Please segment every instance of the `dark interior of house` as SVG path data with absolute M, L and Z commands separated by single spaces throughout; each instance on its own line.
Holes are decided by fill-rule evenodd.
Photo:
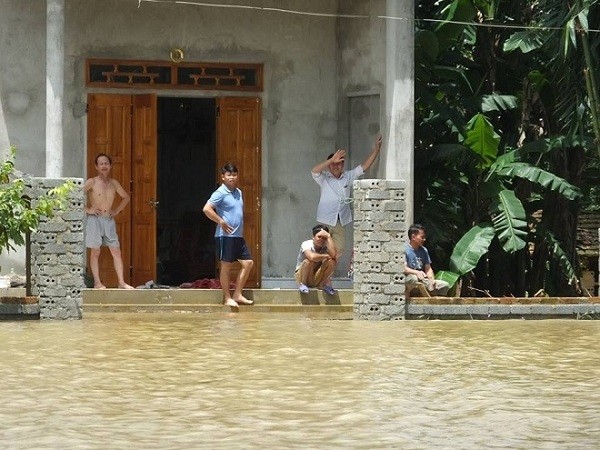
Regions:
M 216 162 L 216 100 L 209 98 L 178 98 L 158 97 L 158 194 L 157 253 L 157 283 L 173 286 L 203 278 L 215 278 L 214 234 L 215 224 L 203 214 L 202 208 L 217 185 L 215 168 Z

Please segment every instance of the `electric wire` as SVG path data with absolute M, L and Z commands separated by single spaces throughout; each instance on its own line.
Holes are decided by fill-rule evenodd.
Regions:
M 371 17 L 370 15 L 329 13 L 321 13 L 280 8 L 233 4 L 225 4 L 201 2 L 181 0 L 138 0 L 138 10 L 142 3 L 163 3 L 198 6 L 218 8 L 226 8 L 256 10 L 278 12 L 282 13 L 312 16 L 338 18 L 367 19 Z M 534 26 L 530 25 L 506 24 L 502 24 L 487 22 L 458 21 L 456 20 L 424 18 L 411 18 L 383 15 L 377 15 L 378 19 L 407 21 L 414 22 L 427 22 L 492 28 L 513 29 L 532 31 L 566 30 L 567 27 Z M 600 33 L 600 29 L 587 29 L 580 29 L 590 33 Z

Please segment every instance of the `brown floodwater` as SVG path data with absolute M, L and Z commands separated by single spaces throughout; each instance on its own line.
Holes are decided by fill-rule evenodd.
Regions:
M 2 403 L 0 407 L 0 448 L 23 449 L 37 448 L 118 449 L 344 448 L 453 449 L 597 449 L 600 445 L 600 353 L 600 322 L 567 320 L 527 321 L 412 321 L 375 322 L 324 320 L 241 312 L 237 314 L 86 314 L 82 321 L 0 322 L 0 371 Z

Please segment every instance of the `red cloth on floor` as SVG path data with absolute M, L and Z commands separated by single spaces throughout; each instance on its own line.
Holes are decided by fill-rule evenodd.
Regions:
M 183 283 L 179 286 L 180 288 L 203 289 L 221 289 L 221 285 L 219 280 L 215 279 L 203 278 L 190 283 L 190 282 Z M 233 289 L 235 288 L 235 284 L 230 282 L 230 288 Z

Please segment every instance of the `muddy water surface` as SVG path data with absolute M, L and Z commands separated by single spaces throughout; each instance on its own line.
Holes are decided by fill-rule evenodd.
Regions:
M 594 449 L 600 446 L 600 351 L 600 321 L 549 320 L 545 321 L 439 321 L 371 322 L 316 320 L 254 314 L 94 314 L 80 321 L 0 322 L 0 448 L 178 449 L 201 448 L 383 448 L 416 449 L 443 448 Z

